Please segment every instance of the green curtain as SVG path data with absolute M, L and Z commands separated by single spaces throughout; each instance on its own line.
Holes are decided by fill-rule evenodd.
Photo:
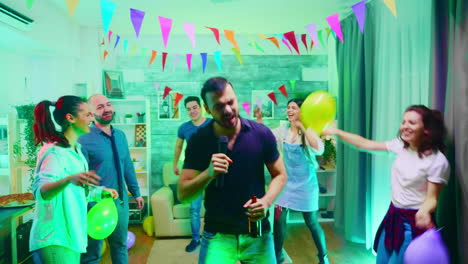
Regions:
M 432 106 L 443 112 L 448 130 L 448 147 L 447 156 L 451 164 L 451 176 L 448 184 L 443 190 L 440 196 L 436 219 L 439 226 L 443 226 L 442 232 L 450 252 L 452 263 L 468 263 L 468 227 L 467 223 L 468 213 L 468 123 L 468 0 L 449 0 L 447 1 L 435 1 L 433 26 L 434 30 L 434 55 L 432 63 L 433 72 L 432 95 Z
M 397 1 L 397 18 L 392 14 L 382 1 L 367 2 L 366 20 L 364 36 L 359 31 L 353 14 L 341 22 L 345 42 L 337 44 L 337 63 L 340 86 L 338 113 L 339 128 L 379 141 L 387 141 L 396 137 L 403 111 L 411 104 L 429 104 L 430 94 L 431 24 L 432 6 L 425 0 L 414 0 L 412 1 Z M 366 243 L 367 248 L 371 247 L 377 229 L 389 205 L 391 196 L 390 173 L 393 157 L 389 155 L 372 155 L 359 153 L 349 147 L 341 144 L 338 147 L 338 173 L 336 209 L 336 226 L 344 231 L 345 238 L 353 241 Z

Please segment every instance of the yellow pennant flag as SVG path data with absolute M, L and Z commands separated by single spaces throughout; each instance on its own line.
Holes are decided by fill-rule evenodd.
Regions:
M 131 51 L 129 55 L 132 56 L 134 55 L 137 49 L 137 45 L 135 44 L 134 44 Z
M 384 0 L 385 5 L 389 8 L 395 17 L 397 17 L 397 13 L 396 8 L 395 0 Z
M 75 11 L 76 8 L 79 2 L 79 0 L 66 0 L 67 6 L 68 6 L 69 16 L 71 17 Z
M 237 58 L 240 64 L 243 65 L 243 60 L 239 50 L 235 48 L 232 48 L 232 50 Z

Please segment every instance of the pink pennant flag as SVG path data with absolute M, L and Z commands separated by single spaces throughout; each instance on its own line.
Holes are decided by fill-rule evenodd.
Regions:
M 166 61 L 167 56 L 168 54 L 167 52 L 163 52 L 162 55 L 162 71 L 164 72 Z
M 210 29 L 213 33 L 216 40 L 219 45 L 221 45 L 220 43 L 220 39 L 219 30 L 217 28 L 207 27 L 206 28 Z
M 155 87 L 156 94 L 158 94 L 160 85 L 162 83 L 158 82 L 155 82 L 154 85 L 154 89 Z
M 192 67 L 191 69 L 192 54 L 186 54 L 186 61 L 189 73 L 190 71 L 191 73 Z
M 286 39 L 283 38 L 281 39 L 282 41 L 287 47 L 290 51 L 292 55 L 292 50 L 289 44 L 286 40 Z
M 183 94 L 176 92 L 174 104 L 176 107 L 180 101 L 184 96 Z
M 287 93 L 285 85 L 282 85 L 277 89 L 280 90 L 281 93 L 287 98 L 288 98 L 288 93 Z
M 301 34 L 301 40 L 303 44 L 304 45 L 307 52 L 308 52 L 307 37 L 307 35 L 305 34 Z
M 146 12 L 131 8 L 130 9 L 130 15 L 131 21 L 135 31 L 137 39 L 139 36 L 139 35 L 141 27 L 145 14 L 145 13 Z
M 305 25 L 306 30 L 308 33 L 314 44 L 314 45 L 318 45 L 318 41 L 316 25 L 314 24 L 310 24 L 306 26 Z
M 362 0 L 362 1 L 357 3 L 352 6 L 352 8 L 356 17 L 357 21 L 361 31 L 361 33 L 364 33 L 365 20 L 366 12 L 366 0 Z
M 152 54 L 148 64 L 148 66 L 151 66 L 155 59 L 157 55 L 157 51 L 153 50 L 152 49 Z
M 167 44 L 169 36 L 171 31 L 172 25 L 172 19 L 159 16 L 158 19 L 159 17 L 160 26 L 163 39 L 164 47 L 165 48 L 167 48 Z
M 272 101 L 273 101 L 276 106 L 277 104 L 277 102 L 276 97 L 274 93 L 275 92 L 272 92 L 267 95 Z
M 112 33 L 113 33 L 110 29 L 108 32 L 108 41 L 110 44 Z
M 296 41 L 296 37 L 294 31 L 291 31 L 283 34 L 285 38 L 286 38 L 296 51 L 299 56 L 300 54 L 297 42 Z
M 246 102 L 242 103 L 242 105 L 245 111 L 248 115 L 249 116 L 251 116 L 250 109 L 250 104 L 249 102 Z
M 326 19 L 329 24 L 331 28 L 335 33 L 336 35 L 340 40 L 343 44 L 343 37 L 340 24 L 339 18 L 339 14 L 337 13 L 326 18 Z
M 179 60 L 180 54 L 174 54 L 173 59 L 173 70 L 174 72 L 178 64 Z
M 192 47 L 195 48 L 196 44 L 195 37 L 195 25 L 190 23 L 185 22 L 183 25 L 185 31 L 192 43 Z
M 162 99 L 164 100 L 171 91 L 172 89 L 170 87 L 166 86 L 165 85 L 163 97 Z

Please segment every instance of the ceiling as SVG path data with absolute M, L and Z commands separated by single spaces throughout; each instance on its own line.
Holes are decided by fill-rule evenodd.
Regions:
M 141 30 L 141 34 L 160 34 L 159 23 L 157 17 L 161 16 L 173 19 L 172 33 L 183 33 L 182 22 L 188 22 L 196 25 L 196 34 L 212 34 L 208 29 L 200 30 L 205 26 L 214 27 L 222 30 L 227 29 L 244 34 L 268 34 L 283 33 L 293 30 L 299 33 L 305 33 L 304 26 L 313 23 L 317 24 L 319 29 L 327 26 L 325 18 L 330 15 L 339 12 L 341 18 L 352 12 L 351 6 L 361 0 L 164 0 L 110 0 L 117 5 L 110 27 L 114 32 L 127 33 L 133 33 L 133 28 L 130 21 L 129 8 L 145 11 L 146 15 Z M 102 27 L 100 1 L 96 0 L 80 0 L 72 19 L 78 24 L 93 27 Z M 68 9 L 65 0 L 45 0 L 55 5 L 67 15 Z

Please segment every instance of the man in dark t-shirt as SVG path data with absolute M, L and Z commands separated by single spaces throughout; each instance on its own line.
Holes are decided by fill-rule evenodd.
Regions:
M 228 263 L 235 263 L 236 261 L 267 264 L 276 262 L 272 237 L 269 223 L 266 217 L 268 209 L 281 191 L 286 181 L 286 175 L 283 162 L 278 153 L 274 136 L 268 128 L 261 124 L 239 117 L 237 99 L 231 83 L 221 77 L 215 77 L 206 81 L 202 89 L 201 96 L 204 102 L 205 109 L 213 116 L 213 120 L 195 134 L 188 143 L 186 150 L 184 166 L 179 182 L 179 198 L 183 201 L 188 201 L 195 198 L 205 189 L 205 227 L 202 237 L 199 263 L 206 264 L 223 262 Z M 260 237 L 250 237 L 249 232 L 249 222 L 261 221 L 263 233 Z M 219 153 L 218 143 L 221 136 L 226 136 L 228 140 L 226 153 Z M 268 190 L 265 192 L 264 164 L 266 165 L 272 177 Z M 254 195 L 259 198 L 255 202 L 250 198 Z

